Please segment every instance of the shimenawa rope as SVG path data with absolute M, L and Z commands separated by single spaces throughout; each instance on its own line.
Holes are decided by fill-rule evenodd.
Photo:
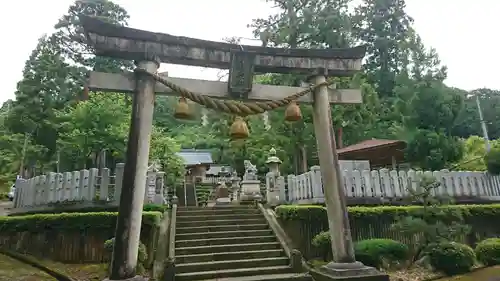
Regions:
M 241 116 L 245 116 L 259 114 L 287 105 L 291 102 L 313 91 L 320 86 L 327 86 L 332 84 L 335 82 L 326 82 L 312 86 L 308 88 L 280 100 L 260 102 L 239 102 L 232 100 L 225 100 L 215 99 L 205 95 L 194 93 L 167 80 L 155 73 L 148 72 L 147 70 L 140 68 L 136 68 L 135 72 L 149 75 L 155 80 L 170 88 L 181 96 L 206 107 L 214 110 Z

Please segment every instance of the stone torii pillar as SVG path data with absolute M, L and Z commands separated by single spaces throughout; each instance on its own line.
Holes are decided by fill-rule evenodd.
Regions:
M 287 73 L 304 74 L 311 77 L 312 85 L 317 85 L 312 95 L 304 95 L 297 102 L 313 104 L 313 118 L 321 170 L 325 192 L 325 201 L 328 215 L 334 261 L 322 268 L 323 273 L 334 279 L 340 277 L 344 280 L 355 280 L 362 276 L 364 280 L 388 280 L 387 276 L 379 273 L 374 269 L 355 261 L 353 246 L 347 214 L 342 180 L 338 162 L 330 109 L 330 103 L 353 104 L 362 102 L 360 90 L 344 90 L 327 87 L 325 83 L 327 76 L 350 76 L 361 69 L 361 61 L 365 53 L 365 46 L 345 49 L 282 49 L 230 44 L 196 39 L 146 31 L 110 24 L 95 18 L 81 16 L 80 20 L 86 33 L 88 44 L 92 46 L 96 55 L 141 61 L 145 61 L 153 57 L 166 63 L 208 67 L 230 70 L 229 82 L 209 81 L 155 76 L 156 80 L 162 82 L 155 85 L 153 90 L 158 94 L 179 95 L 164 84 L 196 94 L 220 99 L 270 101 L 281 100 L 305 89 L 301 87 L 273 86 L 252 83 L 254 73 Z M 112 278 L 116 280 L 127 280 L 135 275 L 136 252 L 129 249 L 136 246 L 140 227 L 139 204 L 132 204 L 140 194 L 139 191 L 129 192 L 132 197 L 122 195 L 120 203 L 120 216 L 117 231 L 127 229 L 120 245 L 128 250 L 115 249 L 113 256 Z M 89 88 L 93 90 L 132 93 L 143 95 L 140 91 L 136 91 L 137 82 L 133 73 L 116 74 L 92 72 L 89 79 Z M 127 156 L 142 162 L 144 153 L 139 151 L 149 144 L 144 137 L 138 146 L 129 145 Z M 138 189 L 141 184 L 142 165 L 134 163 L 124 172 L 134 174 L 133 188 Z M 140 108 L 141 98 L 134 98 L 134 109 Z M 152 86 L 147 86 L 147 96 L 151 98 Z M 145 117 L 143 122 L 151 122 L 150 116 L 143 113 Z M 141 68 L 151 74 L 155 71 L 148 65 L 149 69 Z M 150 124 L 142 135 L 148 135 Z M 134 139 L 132 132 L 136 129 L 131 128 L 130 140 Z M 148 109 L 152 111 L 152 106 L 148 104 Z

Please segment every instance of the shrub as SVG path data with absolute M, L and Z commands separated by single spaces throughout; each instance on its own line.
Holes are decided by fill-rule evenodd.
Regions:
M 475 254 L 472 248 L 464 244 L 453 242 L 443 242 L 445 243 L 436 244 L 428 250 L 429 258 L 430 263 L 436 271 L 440 271 L 448 275 L 462 274 L 463 273 L 470 272 L 475 262 Z
M 408 246 L 398 241 L 393 240 L 389 239 L 371 239 L 367 240 L 360 241 L 355 244 L 355 251 L 356 259 L 362 262 L 366 265 L 378 268 L 384 267 L 385 263 L 393 264 L 407 261 L 409 254 L 409 250 Z
M 136 269 L 138 274 L 143 274 L 145 271 L 145 263 L 148 257 L 146 246 L 141 242 L 139 244 L 138 252 L 137 269 Z M 114 236 L 113 238 L 106 240 L 104 244 L 105 249 L 110 253 L 112 253 L 115 241 L 115 240 Z
M 482 241 L 476 246 L 475 251 L 478 260 L 483 264 L 487 266 L 500 265 L 500 238 L 491 238 Z
M 484 158 L 487 168 L 488 172 L 494 175 L 496 175 L 500 174 L 500 149 L 496 148 L 494 148 L 487 153 Z
M 322 259 L 325 261 L 331 260 L 332 256 L 331 255 L 331 242 L 330 235 L 328 231 L 325 231 L 318 234 L 314 237 L 312 241 L 312 245 L 320 250 Z

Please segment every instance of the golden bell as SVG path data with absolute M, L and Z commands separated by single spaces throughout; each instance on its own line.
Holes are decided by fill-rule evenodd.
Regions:
M 189 109 L 189 106 L 185 98 L 184 97 L 180 97 L 174 115 L 175 118 L 180 119 L 192 119 L 192 117 L 191 113 Z
M 235 140 L 246 139 L 249 135 L 249 131 L 246 123 L 241 116 L 237 116 L 234 121 L 230 128 L 230 135 L 233 140 Z
M 291 101 L 289 105 L 287 107 L 285 113 L 285 120 L 288 121 L 292 121 L 292 122 L 300 120 L 302 117 L 301 111 L 299 106 L 297 105 L 296 101 Z

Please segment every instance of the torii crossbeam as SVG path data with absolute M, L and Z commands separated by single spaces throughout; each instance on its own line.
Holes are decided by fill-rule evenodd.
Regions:
M 229 82 L 220 82 L 178 78 L 161 77 L 166 81 L 194 93 L 220 99 L 245 100 L 279 100 L 303 90 L 303 87 L 293 87 L 253 84 L 254 73 L 285 73 L 304 74 L 311 78 L 312 85 L 316 85 L 313 95 L 305 95 L 298 101 L 312 104 L 314 125 L 325 195 L 334 260 L 323 269 L 332 276 L 381 276 L 375 269 L 365 266 L 355 260 L 341 177 L 331 119 L 330 103 L 350 104 L 362 102 L 360 90 L 345 90 L 331 89 L 325 85 L 326 76 L 346 77 L 351 76 L 360 70 L 366 47 L 359 47 L 344 49 L 293 49 L 271 48 L 232 44 L 202 40 L 140 30 L 106 23 L 96 18 L 81 16 L 80 20 L 85 32 L 89 45 L 93 47 L 97 55 L 134 60 L 141 72 L 116 74 L 92 72 L 88 83 L 90 89 L 105 91 L 134 93 L 132 116 L 124 175 L 124 185 L 121 195 L 112 262 L 111 280 L 128 280 L 135 275 L 146 173 L 155 94 L 180 95 L 153 78 L 151 74 L 156 73 L 160 63 L 166 63 L 229 69 Z

